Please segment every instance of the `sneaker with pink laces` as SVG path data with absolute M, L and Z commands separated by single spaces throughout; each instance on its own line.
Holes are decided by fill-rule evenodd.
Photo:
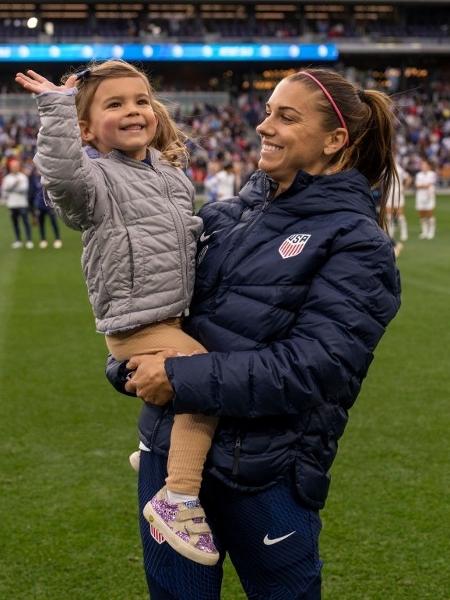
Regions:
M 167 488 L 164 486 L 145 506 L 143 510 L 144 517 L 148 520 L 150 524 L 162 534 L 170 546 L 181 555 L 191 560 L 204 565 L 213 566 L 218 562 L 219 554 L 215 546 L 212 534 L 206 519 L 204 511 L 198 500 L 173 504 L 169 502 L 167 495 Z

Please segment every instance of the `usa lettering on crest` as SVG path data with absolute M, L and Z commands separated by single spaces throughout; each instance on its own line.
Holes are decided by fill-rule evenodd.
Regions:
M 311 236 L 310 234 L 299 233 L 297 234 L 293 234 L 291 235 L 283 241 L 278 250 L 282 258 L 285 259 L 295 256 L 301 253 L 304 247 Z

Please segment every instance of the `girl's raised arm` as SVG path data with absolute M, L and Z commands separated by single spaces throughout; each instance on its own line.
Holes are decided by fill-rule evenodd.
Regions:
M 37 140 L 37 150 L 34 161 L 40 173 L 49 199 L 66 225 L 77 230 L 83 230 L 93 225 L 94 209 L 98 201 L 98 190 L 101 190 L 103 200 L 105 185 L 103 173 L 93 166 L 93 161 L 88 157 L 83 149 L 75 100 L 77 74 L 70 75 L 63 85 L 58 86 L 33 70 L 27 70 L 25 74 L 20 72 L 16 74 L 15 80 L 24 89 L 35 94 L 40 120 L 40 127 Z

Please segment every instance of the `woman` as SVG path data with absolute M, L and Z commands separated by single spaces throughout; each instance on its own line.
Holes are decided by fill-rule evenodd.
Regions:
M 433 171 L 429 162 L 425 158 L 421 162 L 421 168 L 415 177 L 415 181 L 416 195 L 415 202 L 420 221 L 421 232 L 418 239 L 434 239 L 436 230 L 436 221 L 434 213 L 436 204 L 436 190 L 437 174 Z
M 186 330 L 210 350 L 208 354 L 173 358 L 134 356 L 127 365 L 109 362 L 108 373 L 113 385 L 145 400 L 140 420 L 141 456 L 139 488 L 145 567 L 152 600 L 219 599 L 222 561 L 228 551 L 249 599 L 320 599 L 319 511 L 324 505 L 330 481 L 328 473 L 347 421 L 347 411 L 354 403 L 373 357 L 373 351 L 400 305 L 400 288 L 391 241 L 378 224 L 371 186 L 379 185 L 385 191 L 379 216 L 383 221 L 385 198 L 396 172 L 392 153 L 393 119 L 389 98 L 376 91 L 359 91 L 337 73 L 323 70 L 305 70 L 281 80 L 268 100 L 265 120 L 257 127 L 262 143 L 259 168 L 234 200 L 206 204 L 201 213 L 205 227 L 199 243 L 196 289 Z M 217 567 L 202 567 L 179 557 L 153 533 L 142 516 L 142 507 L 159 488 L 165 476 L 171 414 L 188 412 L 219 416 L 220 420 L 203 476 L 202 501 L 222 557 Z M 127 368 L 135 372 L 127 383 Z
M 1 187 L 1 196 L 5 198 L 7 207 L 10 209 L 11 220 L 13 227 L 15 239 L 11 246 L 14 249 L 22 248 L 23 244 L 21 238 L 19 223 L 21 219 L 26 237 L 25 247 L 28 249 L 33 249 L 32 233 L 28 215 L 28 195 L 29 183 L 28 176 L 23 172 L 20 160 L 16 158 L 12 158 L 9 163 L 8 168 L 9 172 L 4 178 Z
M 46 238 L 46 220 L 49 219 L 54 235 L 53 248 L 58 249 L 62 248 L 63 244 L 60 235 L 60 231 L 55 210 L 46 202 L 40 174 L 35 167 L 29 177 L 30 184 L 29 193 L 33 209 L 38 221 L 40 237 L 39 248 L 45 250 L 48 246 L 48 242 Z
M 399 163 L 396 163 L 396 168 L 398 176 L 398 182 L 391 187 L 390 193 L 387 199 L 386 209 L 388 232 L 391 238 L 395 239 L 396 222 L 398 222 L 400 233 L 400 242 L 406 242 L 408 238 L 408 226 L 405 211 L 405 189 L 410 183 L 410 178 L 407 172 L 403 169 Z

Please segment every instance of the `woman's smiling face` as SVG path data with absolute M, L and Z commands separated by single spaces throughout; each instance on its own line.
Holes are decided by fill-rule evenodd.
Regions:
M 275 88 L 266 105 L 266 119 L 255 129 L 261 138 L 261 153 L 258 166 L 280 184 L 280 188 L 286 189 L 290 186 L 298 171 L 303 170 L 313 175 L 323 173 L 330 158 L 323 152 L 330 133 L 325 131 L 322 127 L 323 115 L 317 110 L 316 105 L 321 93 L 320 89 L 313 91 L 301 83 L 282 80 Z

